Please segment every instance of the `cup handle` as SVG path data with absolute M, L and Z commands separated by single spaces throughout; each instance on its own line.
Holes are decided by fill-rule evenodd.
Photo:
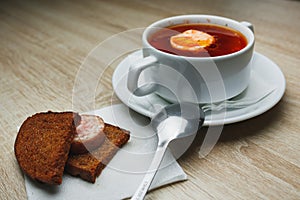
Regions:
M 254 27 L 251 23 L 246 21 L 239 22 L 241 23 L 241 24 L 247 27 L 254 33 Z
M 131 93 L 132 93 L 137 96 L 144 96 L 154 92 L 157 88 L 157 84 L 150 84 L 143 86 L 139 88 L 138 85 L 138 80 L 142 71 L 148 67 L 152 66 L 154 64 L 158 61 L 156 57 L 152 56 L 147 56 L 149 57 L 146 57 L 136 63 L 132 64 L 129 69 L 127 81 L 127 87 Z

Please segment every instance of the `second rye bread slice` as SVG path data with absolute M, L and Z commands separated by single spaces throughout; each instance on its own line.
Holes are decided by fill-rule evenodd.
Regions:
M 110 125 L 112 124 L 105 124 L 104 132 L 106 136 L 105 140 L 101 146 L 97 149 L 89 153 L 82 154 L 76 155 L 70 155 L 66 164 L 66 169 L 65 167 L 66 172 L 74 176 L 78 176 L 85 180 L 89 182 L 94 183 L 96 179 L 100 174 L 110 160 L 111 160 L 121 146 L 122 147 L 128 141 L 130 137 L 129 132 L 116 126 Z

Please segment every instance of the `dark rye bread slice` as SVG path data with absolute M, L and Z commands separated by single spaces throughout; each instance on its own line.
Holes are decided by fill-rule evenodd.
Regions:
M 80 117 L 77 113 L 69 112 L 50 112 L 38 113 L 26 119 L 20 128 L 16 139 L 14 148 L 16 157 L 21 169 L 30 177 L 33 179 L 44 183 L 56 185 L 61 184 L 65 165 L 69 152 L 71 143 L 75 136 L 76 124 L 80 122 Z
M 89 153 L 77 155 L 70 155 L 65 168 L 66 172 L 74 176 L 78 176 L 87 181 L 94 183 L 97 178 L 108 163 L 113 157 L 120 147 L 121 147 L 130 139 L 129 131 L 124 130 L 120 128 L 109 124 L 105 124 L 104 132 L 106 136 L 105 140 L 101 146 L 97 149 Z

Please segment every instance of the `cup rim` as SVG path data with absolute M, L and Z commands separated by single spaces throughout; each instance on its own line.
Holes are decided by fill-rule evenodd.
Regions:
M 237 21 L 232 19 L 220 16 L 212 15 L 192 14 L 188 14 L 190 15 L 179 15 L 161 19 L 149 25 L 144 31 L 142 37 L 143 42 L 147 47 L 145 48 L 150 48 L 163 55 L 172 57 L 175 59 L 179 58 L 183 58 L 189 60 L 207 60 L 211 59 L 216 60 L 220 60 L 238 56 L 248 51 L 254 45 L 255 37 L 253 32 L 249 28 Z M 243 32 L 242 34 L 246 37 L 247 41 L 247 45 L 242 49 L 238 51 L 232 53 L 219 56 L 199 57 L 193 57 L 178 55 L 176 55 L 164 52 L 157 49 L 150 44 L 148 40 L 149 32 L 150 34 L 151 29 L 156 28 L 164 28 L 168 26 L 160 26 L 165 23 L 169 23 L 171 25 L 176 25 L 176 22 L 175 24 L 171 23 L 171 21 L 180 20 L 186 20 L 198 18 L 200 17 L 202 18 L 206 18 L 208 25 L 210 22 L 210 20 L 222 20 L 226 22 L 231 22 L 229 23 L 237 25 L 251 36 L 248 38 Z M 212 23 L 210 24 L 214 24 L 218 25 L 220 24 Z M 238 30 L 236 30 L 240 32 L 242 31 Z

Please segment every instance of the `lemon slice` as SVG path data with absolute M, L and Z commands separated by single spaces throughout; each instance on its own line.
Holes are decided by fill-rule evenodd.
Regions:
M 210 45 L 215 41 L 214 37 L 204 32 L 196 30 L 188 30 L 184 32 L 173 36 L 170 38 L 170 42 L 173 48 L 180 50 L 191 51 L 197 51 L 201 50 L 205 47 L 209 46 Z

